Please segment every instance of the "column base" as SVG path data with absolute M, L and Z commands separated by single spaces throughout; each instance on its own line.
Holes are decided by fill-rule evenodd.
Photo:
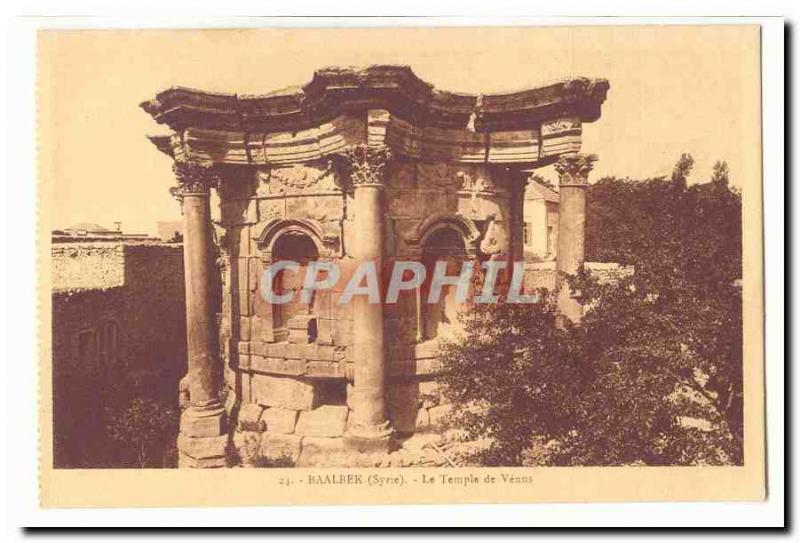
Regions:
M 226 467 L 226 454 L 228 443 L 228 435 L 223 435 L 212 437 L 189 437 L 180 432 L 177 441 L 177 446 L 179 453 L 179 467 L 196 467 L 200 468 L 207 467 Z
M 394 443 L 393 437 L 394 431 L 391 427 L 389 421 L 376 426 L 356 426 L 347 430 L 344 436 L 344 444 L 346 449 L 363 453 L 386 453 L 390 452 Z
M 227 433 L 227 419 L 224 406 L 218 403 L 207 406 L 190 406 L 181 414 L 180 425 L 180 433 L 188 437 L 216 437 Z
M 227 417 L 223 406 L 217 402 L 202 406 L 190 406 L 181 414 L 180 429 L 177 441 L 177 446 L 179 453 L 179 468 L 213 468 L 226 466 L 226 452 L 228 443 L 227 426 Z
M 179 451 L 178 466 L 179 469 L 185 468 L 196 469 L 219 468 L 227 467 L 227 462 L 225 457 L 201 458 L 194 458 Z

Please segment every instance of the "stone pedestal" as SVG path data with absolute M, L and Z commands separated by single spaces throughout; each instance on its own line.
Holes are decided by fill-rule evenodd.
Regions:
M 209 205 L 209 190 L 215 181 L 211 166 L 178 159 L 173 166 L 179 185 L 173 192 L 181 200 L 184 219 L 184 239 L 183 243 L 186 304 L 189 406 L 182 414 L 178 439 L 179 467 L 223 467 L 225 463 L 225 450 L 227 442 L 225 410 L 219 398 L 222 376 L 222 363 L 219 357 L 217 345 L 217 333 L 214 318 L 213 282 L 216 277 L 214 263 L 212 229 Z
M 558 242 L 556 262 L 557 284 L 557 305 L 562 315 L 573 322 L 579 322 L 583 314 L 583 306 L 573 297 L 566 276 L 577 273 L 584 261 L 586 191 L 588 187 L 588 175 L 597 159 L 595 155 L 576 154 L 561 157 L 555 165 L 559 178 L 560 195 L 558 233 Z
M 346 447 L 362 452 L 369 452 L 389 449 L 393 431 L 386 417 L 385 398 L 385 352 L 383 307 L 381 303 L 370 303 L 366 295 L 352 298 L 353 310 L 354 405 L 352 424 L 345 435 Z M 354 191 L 354 236 L 351 252 L 356 264 L 373 263 L 380 282 L 383 254 L 383 229 L 384 219 L 383 192 L 386 163 L 389 158 L 389 150 L 384 146 L 356 146 L 345 155 Z

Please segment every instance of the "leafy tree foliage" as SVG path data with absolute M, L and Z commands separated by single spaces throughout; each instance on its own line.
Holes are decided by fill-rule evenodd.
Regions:
M 682 155 L 670 179 L 659 178 L 642 181 L 605 179 L 590 187 L 587 216 L 587 260 L 617 262 L 635 267 L 635 274 L 602 284 L 584 271 L 569 280 L 588 309 L 581 323 L 559 329 L 552 297 L 545 292 L 538 304 L 477 305 L 464 314 L 464 339 L 442 347 L 445 392 L 458 407 L 455 421 L 473 437 L 490 437 L 494 445 L 478 460 L 489 465 L 515 465 L 527 462 L 553 465 L 688 464 L 741 464 L 742 460 L 742 301 L 738 281 L 741 276 L 741 197 L 729 187 L 727 165 L 717 163 L 711 183 L 687 186 L 686 179 L 693 162 L 689 155 Z

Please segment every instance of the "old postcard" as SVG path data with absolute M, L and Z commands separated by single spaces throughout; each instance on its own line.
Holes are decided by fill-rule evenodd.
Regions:
M 766 494 L 765 460 L 762 273 L 760 28 L 755 24 L 637 26 L 240 29 L 236 30 L 43 30 L 38 34 L 40 367 L 40 494 L 43 507 L 324 504 L 435 504 L 539 502 L 759 500 Z

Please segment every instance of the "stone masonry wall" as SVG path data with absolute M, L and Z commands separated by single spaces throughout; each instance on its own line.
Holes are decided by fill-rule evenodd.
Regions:
M 301 465 L 313 465 L 342 447 L 342 438 L 352 417 L 352 307 L 335 303 L 344 285 L 316 295 L 308 319 L 297 319 L 297 330 L 290 323 L 289 340 L 278 341 L 274 334 L 272 309 L 258 291 L 259 279 L 270 257 L 271 241 L 265 233 L 283 221 L 288 225 L 297 222 L 317 240 L 321 259 L 334 259 L 344 268 L 353 263 L 349 250 L 354 238 L 352 193 L 344 191 L 335 171 L 322 161 L 239 174 L 221 190 L 221 235 L 230 264 L 223 274 L 220 338 L 226 361 L 225 375 L 229 411 L 234 417 L 234 444 L 245 465 L 259 457 L 276 458 L 287 457 Z M 420 259 L 420 236 L 425 228 L 459 216 L 480 231 L 485 250 L 508 250 L 512 217 L 506 179 L 483 167 L 397 161 L 392 163 L 383 199 L 386 212 L 384 248 L 387 266 L 395 259 Z M 387 352 L 387 414 L 399 436 L 440 431 L 450 407 L 444 404 L 435 380 L 438 369 L 436 340 L 420 342 L 416 294 L 403 292 L 398 303 L 384 305 Z M 309 318 L 315 322 L 316 338 L 310 342 L 306 333 Z
M 99 289 L 122 286 L 124 282 L 124 253 L 123 244 L 116 242 L 97 242 L 93 243 L 68 243 L 53 245 L 51 252 L 51 269 L 52 285 L 54 290 L 76 289 Z

